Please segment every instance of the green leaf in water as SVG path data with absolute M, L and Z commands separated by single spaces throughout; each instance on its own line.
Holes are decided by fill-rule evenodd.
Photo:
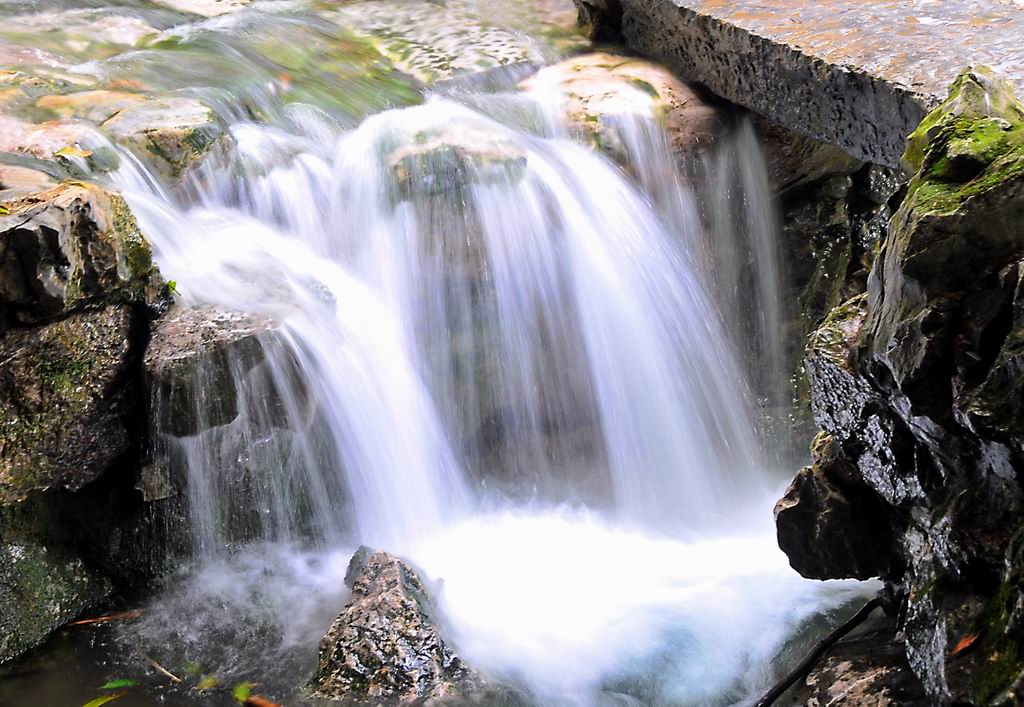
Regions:
M 206 675 L 197 684 L 196 688 L 201 691 L 209 690 L 215 688 L 219 682 L 215 675 Z
M 121 692 L 99 697 L 86 703 L 83 707 L 99 707 L 113 701 L 125 696 L 128 692 Z
M 173 296 L 177 291 L 177 284 L 175 280 L 169 280 L 166 282 L 167 294 Z M 200 672 L 198 664 L 191 663 L 186 665 L 186 670 L 188 670 L 188 665 L 196 665 L 196 673 Z
M 238 683 L 233 689 L 232 694 L 235 700 L 240 703 L 245 703 L 251 695 L 253 687 L 253 684 L 249 682 Z
M 107 690 L 116 690 L 134 686 L 138 684 L 136 680 L 127 678 L 123 679 L 118 679 L 110 681 L 103 685 L 100 689 Z
M 10 209 L 4 205 L 0 205 L 0 215 L 6 215 L 10 213 Z
M 184 668 L 185 672 L 190 675 L 198 675 L 202 670 L 200 664 L 194 661 L 186 661 Z M 174 281 L 170 281 L 168 284 L 169 293 L 173 294 L 175 287 Z

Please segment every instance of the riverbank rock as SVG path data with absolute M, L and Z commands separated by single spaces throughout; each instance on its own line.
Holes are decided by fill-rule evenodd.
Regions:
M 425 700 L 456 699 L 481 691 L 482 679 L 456 655 L 440 624 L 438 611 L 417 571 L 403 561 L 386 553 L 361 547 L 353 557 L 345 579 L 353 592 L 350 602 L 332 625 L 320 645 L 318 670 L 307 688 L 316 697 L 387 704 L 420 703 Z
M 712 105 L 695 90 L 662 66 L 641 59 L 605 53 L 578 55 L 542 69 L 534 76 L 520 84 L 520 88 L 546 96 L 545 101 L 552 100 L 551 93 L 562 101 L 567 121 L 588 141 L 619 159 L 626 158 L 622 132 L 624 121 L 653 119 L 665 129 L 672 150 L 677 153 L 691 154 L 710 146 L 719 132 L 724 115 L 719 108 Z
M 0 664 L 42 643 L 54 630 L 77 617 L 80 613 L 102 601 L 110 594 L 111 586 L 106 580 L 96 575 L 78 558 L 64 556 L 61 552 L 30 542 L 0 542 Z
M 131 308 L 111 305 L 102 309 L 76 313 L 54 323 L 27 329 L 12 329 L 0 335 L 0 454 L 0 499 L 8 503 L 25 498 L 29 493 L 54 488 L 77 490 L 94 480 L 132 446 L 123 419 L 136 402 L 137 390 L 131 385 L 133 357 L 138 324 Z
M 153 303 L 158 299 L 162 284 L 148 244 L 121 196 L 91 184 L 76 182 L 61 184 L 48 191 L 38 192 L 4 203 L 0 218 L 0 323 L 27 324 L 44 321 L 88 307 L 114 303 Z
M 882 705 L 927 705 L 927 697 L 920 682 L 909 668 L 904 642 L 896 635 L 895 620 L 876 610 L 876 614 L 861 627 L 837 643 L 803 681 L 785 698 L 779 700 L 779 704 L 807 707 L 878 707 Z
M 901 206 L 890 223 L 869 277 L 866 297 L 837 307 L 810 341 L 807 362 L 814 418 L 829 436 L 849 489 L 883 509 L 892 531 L 889 567 L 877 566 L 878 574 L 906 591 L 905 633 L 908 659 L 933 704 L 997 704 L 1024 670 L 1023 576 L 1024 442 L 1019 350 L 1024 331 L 1021 276 L 1024 259 L 1024 110 L 1008 82 L 979 66 L 960 75 L 947 99 L 911 137 L 903 160 L 914 173 Z M 841 544 L 811 549 L 797 544 L 788 548 L 792 565 L 811 576 L 860 576 L 857 553 L 847 554 Z M 786 500 L 779 506 L 780 535 L 821 532 L 811 514 L 787 527 L 796 516 Z M 823 486 L 816 499 L 822 518 L 843 516 L 842 498 Z M 840 523 L 853 537 L 882 522 L 856 512 Z
M 173 97 L 130 103 L 99 126 L 115 140 L 134 149 L 156 168 L 160 175 L 171 181 L 177 180 L 212 149 L 219 139 L 225 135 L 224 130 L 212 109 L 194 99 Z

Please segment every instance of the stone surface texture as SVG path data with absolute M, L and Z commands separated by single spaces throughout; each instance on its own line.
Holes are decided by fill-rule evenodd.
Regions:
M 420 704 L 423 700 L 456 699 L 481 690 L 482 679 L 459 659 L 439 624 L 439 615 L 426 586 L 416 570 L 403 561 L 386 553 L 363 548 L 358 549 L 351 562 L 345 579 L 352 592 L 351 600 L 330 628 L 320 645 L 318 669 L 308 687 L 313 696 L 381 704 Z
M 956 79 L 948 99 L 913 132 L 902 160 L 914 175 L 881 243 L 868 280 L 866 293 L 835 307 L 809 341 L 806 362 L 815 421 L 824 429 L 811 471 L 803 471 L 777 508 L 780 540 L 796 570 L 813 577 L 853 577 L 875 572 L 905 592 L 902 626 L 910 665 L 921 680 L 931 704 L 1003 704 L 1024 669 L 1023 554 L 1024 397 L 1021 393 L 1021 342 L 1024 337 L 1024 107 L 1013 94 L 1013 83 L 979 66 Z M 871 568 L 862 553 L 875 542 L 883 546 L 873 555 L 889 559 Z
M 787 0 L 622 0 L 622 31 L 628 46 L 662 61 L 685 78 L 702 83 L 718 95 L 750 109 L 790 129 L 840 147 L 862 160 L 896 168 L 907 136 L 945 94 L 946 88 L 964 66 L 985 63 L 1010 76 L 1020 87 L 1024 85 L 1024 6 L 999 0 L 978 0 L 906 2 L 902 0 L 832 0 L 820 3 Z

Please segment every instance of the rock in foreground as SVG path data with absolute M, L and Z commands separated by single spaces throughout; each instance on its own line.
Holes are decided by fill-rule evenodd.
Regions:
M 457 702 L 467 700 L 482 688 L 482 679 L 461 661 L 444 635 L 436 609 L 423 582 L 415 570 L 403 561 L 386 553 L 361 547 L 353 557 L 345 579 L 353 591 L 350 602 L 332 625 L 320 644 L 318 669 L 307 689 L 317 697 L 358 702 L 378 700 L 385 704 L 410 703 L 426 699 L 449 698 Z
M 922 682 L 931 704 L 1019 704 L 1006 693 L 1024 672 L 1024 521 L 1024 399 L 1020 387 L 1024 327 L 1024 106 L 1014 96 L 1011 84 L 978 67 L 961 75 L 948 98 L 912 135 L 903 161 L 915 175 L 884 239 L 869 278 L 867 295 L 835 308 L 809 342 L 807 364 L 815 419 L 827 434 L 829 451 L 800 476 L 777 509 L 780 541 L 797 571 L 812 577 L 861 577 L 875 572 L 906 592 L 905 633 L 909 663 Z M 863 555 L 873 545 L 874 566 Z

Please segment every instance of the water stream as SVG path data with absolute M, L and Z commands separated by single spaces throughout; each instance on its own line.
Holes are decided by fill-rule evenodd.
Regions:
M 124 192 L 182 305 L 207 305 L 269 317 L 275 324 L 260 336 L 261 362 L 236 370 L 232 382 L 241 412 L 233 421 L 188 436 L 155 426 L 154 454 L 186 486 L 194 565 L 189 573 L 147 604 L 143 618 L 108 640 L 143 645 L 169 665 L 198 664 L 224 681 L 256 679 L 270 696 L 291 703 L 311 670 L 316 642 L 345 601 L 341 579 L 351 550 L 363 543 L 404 556 L 445 586 L 439 598 L 464 659 L 548 705 L 684 705 L 741 703 L 763 689 L 820 618 L 867 591 L 856 583 L 812 583 L 796 577 L 775 545 L 771 510 L 783 477 L 756 417 L 784 404 L 779 261 L 765 169 L 753 133 L 741 124 L 710 161 L 710 224 L 652 117 L 633 116 L 619 124 L 629 170 L 574 140 L 548 96 L 514 89 L 523 62 L 544 63 L 560 52 L 557 32 L 517 25 L 519 14 L 499 18 L 521 55 L 484 83 L 456 82 L 417 94 L 390 73 L 293 76 L 300 98 L 267 88 L 282 69 L 279 55 L 296 42 L 329 41 L 353 51 L 368 27 L 394 39 L 393 26 L 352 4 L 313 13 L 298 4 L 266 3 L 233 15 L 171 29 L 151 48 L 76 63 L 68 70 L 131 78 L 204 98 L 230 121 L 231 147 L 171 190 L 127 152 L 109 181 Z M 452 3 L 444 12 L 494 20 L 476 5 Z M 737 273 L 751 260 L 759 265 L 749 297 Z M 199 395 L 192 413 L 201 421 L 212 402 Z M 196 698 L 171 692 L 171 702 Z

